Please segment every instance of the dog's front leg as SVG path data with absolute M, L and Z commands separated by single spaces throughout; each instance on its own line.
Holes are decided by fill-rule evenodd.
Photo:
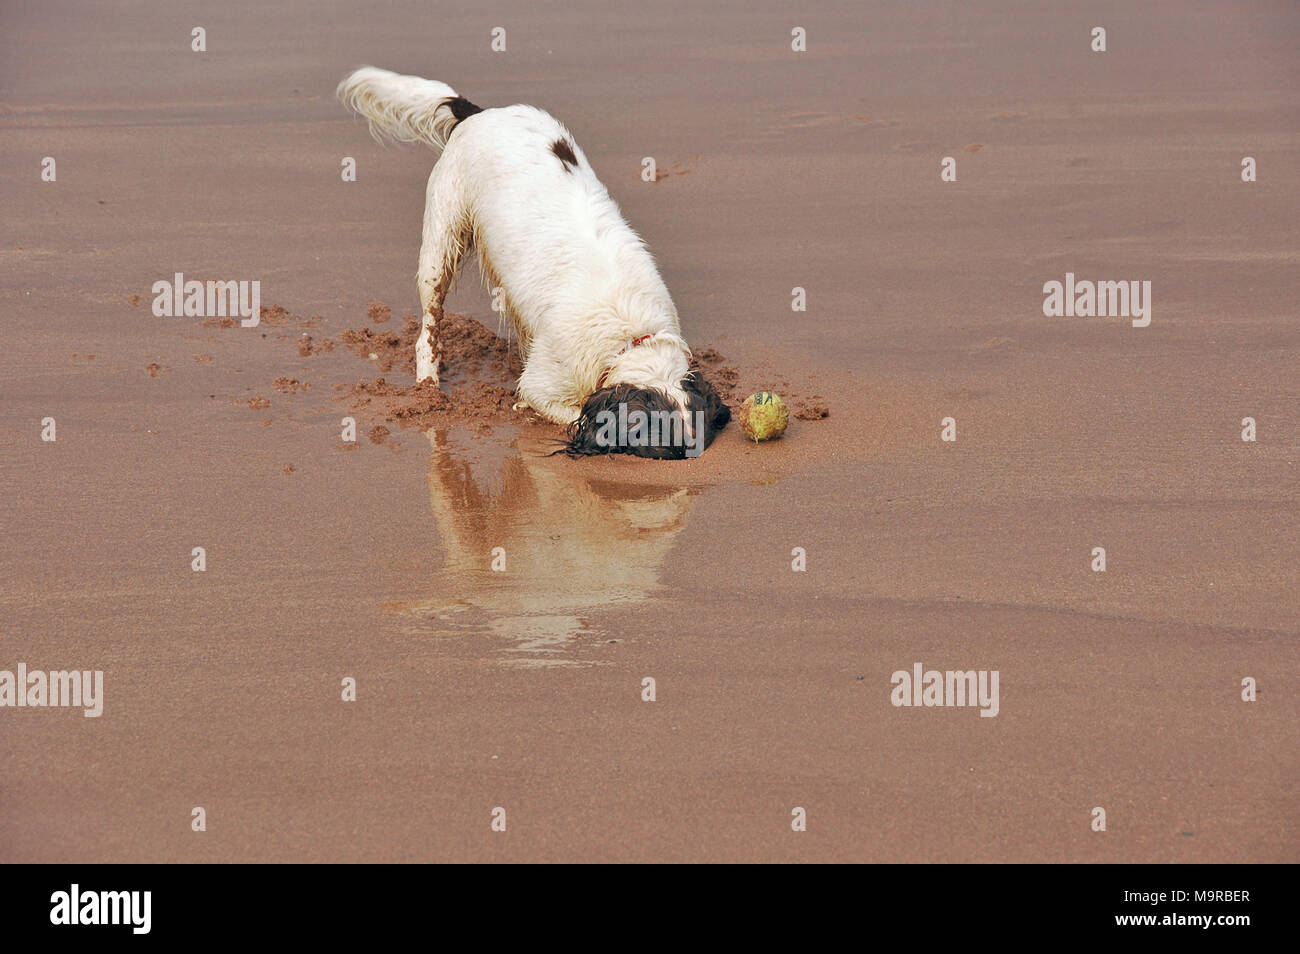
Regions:
M 521 399 L 513 405 L 515 410 L 531 410 L 544 418 L 560 425 L 567 426 L 580 417 L 580 409 L 570 405 L 566 405 L 557 401 L 543 401 L 527 397 L 521 389 L 520 394 Z
M 544 343 L 535 342 L 517 386 L 519 403 L 552 422 L 567 426 L 579 417 L 581 409 L 564 401 L 565 396 L 561 378 L 562 370 L 549 357 L 550 353 Z
M 522 398 L 513 404 L 513 409 L 517 411 L 532 411 L 553 422 L 566 426 L 577 420 L 580 415 L 579 408 L 555 402 L 540 402 L 536 404 Z
M 556 402 L 550 402 L 542 407 L 532 407 L 536 411 L 549 420 L 566 427 L 578 419 L 580 415 L 580 409 L 572 406 L 560 404 Z

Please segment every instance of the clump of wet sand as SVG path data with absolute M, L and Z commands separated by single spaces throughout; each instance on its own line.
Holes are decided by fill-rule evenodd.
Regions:
M 744 396 L 738 394 L 740 375 L 738 371 L 727 363 L 725 357 L 712 347 L 706 347 L 693 353 L 692 369 L 698 369 L 713 386 L 723 400 L 734 410 Z
M 261 306 L 259 310 L 259 326 L 282 327 L 292 325 L 302 328 L 313 328 L 319 326 L 324 319 L 318 313 L 307 319 L 293 314 L 278 303 L 268 306 Z M 230 316 L 224 317 L 209 317 L 200 323 L 201 327 L 226 329 L 242 328 L 241 318 Z
M 264 306 L 259 309 L 260 324 L 272 327 L 282 327 L 292 325 L 302 328 L 313 328 L 318 326 L 323 320 L 321 315 L 317 314 L 305 319 L 291 313 L 280 304 L 274 304 L 268 307 Z
M 274 388 L 282 393 L 294 394 L 300 390 L 305 390 L 310 389 L 310 384 L 302 382 L 295 378 L 283 376 L 276 379 L 274 383 Z
M 799 420 L 808 421 L 819 420 L 829 417 L 830 413 L 829 409 L 824 403 L 820 403 L 820 396 L 814 396 L 811 403 L 797 401 L 797 409 L 794 416 Z
M 333 352 L 335 345 L 334 339 L 329 338 L 313 339 L 313 337 L 304 333 L 297 341 L 298 352 L 301 357 L 308 357 Z

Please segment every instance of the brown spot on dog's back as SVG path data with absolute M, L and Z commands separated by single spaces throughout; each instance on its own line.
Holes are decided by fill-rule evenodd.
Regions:
M 578 161 L 571 145 L 562 138 L 557 140 L 551 145 L 551 150 L 555 156 L 561 160 L 567 173 L 578 166 Z

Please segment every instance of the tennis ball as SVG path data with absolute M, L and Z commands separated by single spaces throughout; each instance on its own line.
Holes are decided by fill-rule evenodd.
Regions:
M 740 427 L 745 436 L 754 441 L 759 442 L 777 439 L 783 434 L 788 424 L 789 416 L 787 407 L 779 395 L 773 392 L 763 391 L 750 395 L 742 404 L 738 415 Z

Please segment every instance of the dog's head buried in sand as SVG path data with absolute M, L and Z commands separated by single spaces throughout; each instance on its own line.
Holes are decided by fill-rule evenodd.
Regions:
M 573 457 L 614 453 L 623 453 L 657 459 L 681 459 L 699 456 L 730 420 L 730 410 L 710 384 L 696 373 L 688 373 L 674 392 L 628 384 L 601 387 L 586 400 L 578 418 L 569 425 L 566 452 Z
M 469 102 L 444 83 L 365 66 L 346 77 L 337 89 L 341 100 L 370 121 L 372 133 L 405 142 L 421 142 L 444 151 L 428 182 L 417 282 L 424 316 L 416 348 L 417 380 L 438 383 L 443 352 L 438 329 L 444 299 L 467 249 L 475 250 L 482 274 L 517 333 L 525 364 L 518 383 L 519 404 L 568 429 L 563 450 L 575 457 L 617 452 L 661 460 L 697 457 L 730 420 L 730 410 L 690 361 L 674 304 L 643 241 L 631 230 L 570 132 L 547 112 L 524 105 L 484 109 Z

